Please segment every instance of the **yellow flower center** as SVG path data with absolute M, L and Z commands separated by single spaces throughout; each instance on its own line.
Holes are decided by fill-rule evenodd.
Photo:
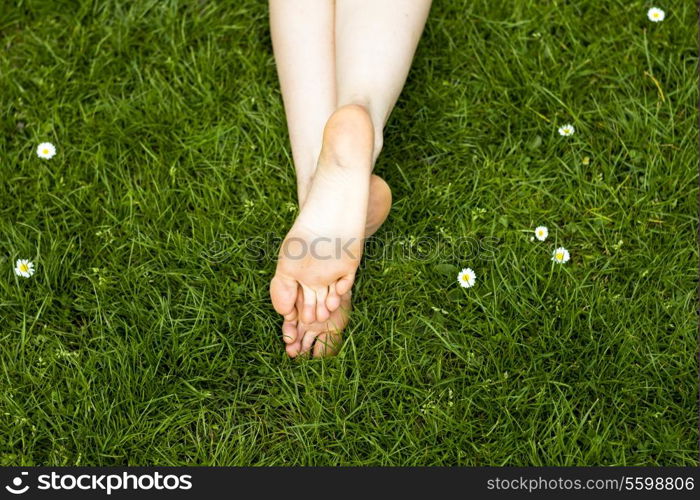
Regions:
M 47 155 L 49 154 L 49 150 L 48 149 L 44 149 L 43 152 L 43 154 Z
M 21 272 L 28 272 L 28 265 L 24 263 L 21 263 L 19 267 Z
M 564 254 L 562 252 L 558 252 L 556 255 L 556 259 L 559 260 L 563 260 Z

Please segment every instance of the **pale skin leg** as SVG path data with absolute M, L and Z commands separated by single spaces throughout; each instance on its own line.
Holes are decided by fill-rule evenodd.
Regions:
M 298 201 L 302 205 L 308 193 L 321 149 L 324 126 L 336 107 L 334 18 L 335 12 L 335 0 L 270 0 L 270 26 L 277 70 L 283 97 L 294 164 L 296 173 Z M 295 357 L 301 349 L 301 339 L 309 325 L 302 325 L 298 318 L 297 308 L 293 307 L 285 316 L 282 327 L 283 337 L 288 344 L 286 352 Z M 311 323 L 319 330 L 331 324 L 334 330 L 342 330 L 347 322 L 350 297 L 348 293 L 343 299 L 344 308 L 333 311 L 325 325 Z M 388 213 L 390 202 L 390 192 L 386 185 L 385 195 L 375 200 L 375 204 L 384 208 L 378 211 L 382 221 L 375 220 L 373 230 L 377 229 Z M 298 297 L 301 310 L 303 294 L 299 287 Z
M 270 0 L 270 27 L 276 64 L 284 103 L 296 175 L 300 205 L 308 192 L 321 149 L 324 126 L 336 107 L 335 62 L 335 39 L 334 34 L 335 12 L 335 0 Z
M 368 109 L 375 129 L 375 159 L 381 149 L 383 141 L 383 128 L 402 90 L 431 6 L 431 0 L 337 0 L 335 18 L 336 84 L 338 107 L 348 104 L 360 104 Z
M 297 175 L 300 204 L 304 203 L 300 216 L 287 237 L 306 238 L 308 234 L 342 236 L 373 232 L 385 220 L 390 204 L 390 191 L 384 182 L 369 174 L 382 146 L 382 129 L 402 89 L 430 7 L 430 0 L 270 0 L 271 30 Z M 303 264 L 281 258 L 271 288 L 273 305 L 285 318 L 283 329 L 288 355 L 295 356 L 314 348 L 314 355 L 332 354 L 337 348 L 339 332 L 346 324 L 350 289 L 359 260 L 339 263 L 350 270 L 344 275 L 325 271 L 329 263 L 306 259 Z M 346 206 L 335 206 L 342 197 L 352 199 Z M 361 219 L 368 226 L 362 231 L 356 222 Z M 329 123 L 328 118 L 336 109 L 340 110 Z M 326 122 L 331 127 L 322 135 Z M 312 182 L 318 171 L 315 187 Z

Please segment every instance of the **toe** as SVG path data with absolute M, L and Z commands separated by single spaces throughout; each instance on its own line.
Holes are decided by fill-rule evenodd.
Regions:
M 326 305 L 327 309 L 331 312 L 337 310 L 340 305 L 341 301 L 340 297 L 336 290 L 335 283 L 332 283 L 329 287 L 328 295 L 326 299 Z
M 297 343 L 287 345 L 285 349 L 286 349 L 287 355 L 291 358 L 296 358 L 300 353 L 300 349 L 301 345 L 299 342 L 295 342 Z
M 296 328 L 295 340 L 292 343 L 288 344 L 285 349 L 289 357 L 294 358 L 298 356 L 301 352 L 302 346 L 302 341 L 306 328 L 299 322 Z
M 301 288 L 297 294 L 297 298 L 295 306 L 290 314 L 285 316 L 282 328 L 284 342 L 286 343 L 286 351 L 290 357 L 295 357 L 301 348 L 301 342 L 303 335 L 302 325 L 299 320 L 299 311 L 301 311 L 303 307 L 303 294 Z
M 341 344 L 342 338 L 340 334 L 336 332 L 328 332 L 319 334 L 314 345 L 313 354 L 314 357 L 326 357 L 335 355 L 339 350 Z
M 282 327 L 282 331 L 283 339 L 286 344 L 290 344 L 294 342 L 297 337 L 297 311 L 295 307 L 291 313 L 285 316 Z
M 291 312 L 285 315 L 283 320 L 282 331 L 283 339 L 286 344 L 294 343 L 297 339 L 298 335 L 299 313 L 303 305 L 303 294 L 300 286 L 298 284 L 298 290 L 296 296 L 295 306 L 292 308 Z
M 330 315 L 330 311 L 326 308 L 326 300 L 329 292 L 327 287 L 321 287 L 316 290 L 316 297 L 317 301 L 316 306 L 316 321 L 323 322 L 329 319 Z
M 297 299 L 298 285 L 296 281 L 279 275 L 275 275 L 272 280 L 270 286 L 270 295 L 273 306 L 278 313 L 282 315 L 288 315 L 292 310 Z
M 350 291 L 352 287 L 354 280 L 355 275 L 354 274 L 347 275 L 343 277 L 336 282 L 335 287 L 337 292 L 340 296 L 344 295 Z
M 318 336 L 320 332 L 315 331 L 311 330 L 307 330 L 302 340 L 301 345 L 301 349 L 300 353 L 305 354 L 310 352 L 314 342 Z
M 302 284 L 303 294 L 303 306 L 300 319 L 305 323 L 309 324 L 316 321 L 316 294 L 315 290 Z

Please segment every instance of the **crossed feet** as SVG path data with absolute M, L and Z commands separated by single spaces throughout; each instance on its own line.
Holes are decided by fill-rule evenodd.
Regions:
M 275 275 L 271 281 L 270 294 L 274 308 L 283 318 L 282 332 L 287 354 L 292 358 L 306 353 L 318 357 L 337 354 L 342 338 L 341 333 L 347 324 L 351 305 L 351 290 L 362 253 L 365 238 L 371 236 L 387 218 L 391 205 L 391 190 L 384 180 L 371 173 L 374 154 L 373 123 L 364 107 L 357 105 L 349 105 L 338 109 L 329 119 L 324 129 L 323 144 L 313 181 L 296 220 L 281 246 Z

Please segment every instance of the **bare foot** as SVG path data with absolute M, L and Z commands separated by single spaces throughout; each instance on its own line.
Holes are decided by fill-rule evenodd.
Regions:
M 342 332 L 348 324 L 351 307 L 351 290 L 341 297 L 341 304 L 339 308 L 331 312 L 329 319 L 324 322 L 318 321 L 308 324 L 298 321 L 298 312 L 303 308 L 302 293 L 297 294 L 297 306 L 292 313 L 285 318 L 282 328 L 287 354 L 293 358 L 300 355 L 311 354 L 315 357 L 322 357 L 336 355 L 342 343 Z M 387 183 L 378 176 L 372 175 L 370 182 L 370 191 L 365 230 L 365 237 L 369 237 L 376 232 L 385 221 L 390 211 L 392 198 L 391 191 Z
M 300 213 L 284 241 L 280 253 L 276 273 L 271 283 L 270 291 L 273 305 L 285 318 L 284 336 L 291 334 L 289 322 L 294 318 L 304 324 L 325 323 L 341 305 L 341 297 L 350 291 L 362 253 L 367 220 L 373 149 L 373 125 L 367 112 L 362 106 L 351 105 L 340 108 L 332 115 L 325 127 L 322 151 L 310 191 L 304 202 Z M 374 224 L 369 230 L 377 230 Z

